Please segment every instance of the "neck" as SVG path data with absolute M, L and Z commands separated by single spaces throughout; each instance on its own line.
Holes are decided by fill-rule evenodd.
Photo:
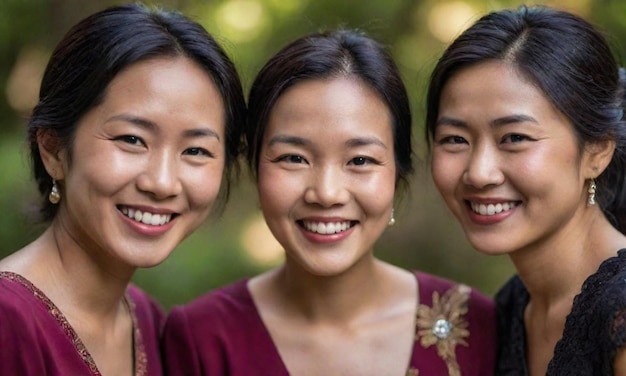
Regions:
M 304 271 L 296 265 L 288 261 L 283 267 L 277 270 L 275 278 L 277 289 L 289 306 L 294 309 L 309 321 L 326 322 L 346 322 L 362 316 L 365 311 L 372 307 L 372 303 L 382 299 L 381 294 L 385 286 L 384 270 L 385 266 L 379 261 L 370 256 L 356 264 L 349 270 L 341 274 L 332 276 L 317 276 Z
M 93 256 L 98 252 L 89 252 L 81 247 L 74 239 L 65 232 L 60 223 L 54 222 L 44 233 L 41 237 L 27 247 L 19 251 L 21 259 L 16 265 L 16 272 L 23 275 L 45 293 L 69 319 L 79 317 L 83 320 L 104 320 L 108 317 L 114 319 L 123 307 L 123 297 L 134 270 L 128 270 L 124 273 L 119 273 L 125 268 L 118 268 L 116 275 L 110 272 L 113 266 L 104 264 Z
M 599 208 L 593 207 L 580 221 L 572 221 L 566 225 L 555 235 L 539 244 L 534 244 L 526 249 L 518 250 L 511 254 L 511 258 L 530 295 L 534 305 L 547 307 L 567 301 L 570 306 L 574 296 L 578 294 L 584 281 L 592 274 L 596 272 L 600 264 L 606 259 L 615 255 L 618 249 L 626 246 L 626 238 L 609 223 L 601 212 Z

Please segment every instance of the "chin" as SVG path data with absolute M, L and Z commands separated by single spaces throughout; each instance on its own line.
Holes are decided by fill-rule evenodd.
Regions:
M 148 261 L 136 263 L 134 266 L 137 268 L 150 268 L 155 267 L 161 264 L 165 259 L 161 259 L 163 260 L 153 261 Z
M 477 242 L 472 242 L 470 238 L 470 245 L 477 251 L 482 254 L 493 256 L 505 255 L 511 253 L 510 247 L 505 247 L 497 245 L 493 242 L 487 242 L 483 241 Z
M 342 263 L 322 263 L 324 264 L 309 265 L 305 268 L 309 273 L 318 277 L 335 277 L 344 274 L 350 270 L 355 265 L 351 264 L 350 265 Z
M 157 266 L 165 261 L 169 256 L 173 252 L 167 252 L 166 254 L 160 253 L 155 255 L 154 251 L 148 254 L 131 255 L 127 260 L 129 264 L 136 268 L 149 268 Z

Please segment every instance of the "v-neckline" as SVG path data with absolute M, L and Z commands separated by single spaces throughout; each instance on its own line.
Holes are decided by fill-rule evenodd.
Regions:
M 45 306 L 50 316 L 56 321 L 75 348 L 78 354 L 90 370 L 93 376 L 102 376 L 92 356 L 76 332 L 60 309 L 37 287 L 29 280 L 17 273 L 5 271 L 0 271 L 0 279 L 6 279 L 17 283 L 32 293 L 35 298 Z M 134 353 L 133 359 L 135 376 L 145 376 L 147 373 L 147 358 L 141 333 L 135 312 L 135 305 L 127 291 L 123 299 L 130 313 L 132 322 L 133 346 Z
M 245 296 L 253 310 L 255 319 L 257 320 L 262 328 L 266 342 L 271 345 L 272 355 L 280 363 L 283 373 L 288 376 L 289 372 L 271 335 L 268 328 L 263 320 L 261 315 L 252 295 L 252 293 L 248 286 L 249 279 L 242 281 L 244 285 Z M 416 311 L 419 305 L 422 304 L 421 299 L 422 287 L 420 282 L 419 273 L 416 272 L 412 272 L 415 278 L 417 286 L 417 303 L 415 307 Z M 416 351 L 417 351 L 418 341 L 414 340 L 412 346 L 408 365 L 407 366 L 407 374 L 411 371 L 412 367 L 413 357 Z M 414 330 L 417 336 L 417 326 L 414 324 Z M 414 317 L 416 316 L 417 312 L 415 312 Z

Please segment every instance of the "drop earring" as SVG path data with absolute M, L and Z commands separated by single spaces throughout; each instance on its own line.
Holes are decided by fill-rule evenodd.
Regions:
M 61 198 L 57 185 L 56 181 L 53 179 L 52 183 L 53 182 L 51 190 L 48 197 L 49 201 L 53 204 L 57 204 L 60 202 Z
M 393 207 L 392 209 L 390 219 L 388 223 L 388 226 L 394 226 L 396 221 L 395 220 L 394 213 L 395 209 Z
M 588 200 L 587 202 L 589 206 L 593 206 L 596 205 L 596 201 L 595 197 L 596 191 L 596 185 L 595 180 L 596 179 L 592 178 L 588 189 Z

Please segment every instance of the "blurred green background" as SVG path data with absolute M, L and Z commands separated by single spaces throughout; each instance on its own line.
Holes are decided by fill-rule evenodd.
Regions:
M 372 0 L 163 0 L 145 3 L 179 10 L 203 25 L 223 44 L 239 68 L 246 91 L 263 62 L 286 43 L 306 33 L 341 26 L 362 29 L 389 46 L 402 72 L 411 96 L 414 115 L 414 143 L 417 156 L 416 171 L 410 191 L 396 210 L 397 225 L 386 231 L 376 248 L 378 257 L 408 269 L 418 269 L 470 284 L 491 295 L 515 272 L 506 256 L 484 256 L 471 249 L 458 226 L 437 195 L 430 179 L 423 139 L 424 99 L 428 76 L 438 57 L 453 38 L 479 16 L 487 11 L 520 5 L 519 1 Z M 29 161 L 25 141 L 25 122 L 37 96 L 40 79 L 51 50 L 73 24 L 89 14 L 120 1 L 96 0 L 0 0 L 0 213 L 0 257 L 15 251 L 38 236 L 43 227 L 35 224 L 32 214 L 36 198 L 34 184 L 30 181 Z M 282 261 L 282 251 L 267 229 L 259 211 L 255 187 L 243 174 L 222 217 L 209 220 L 164 263 L 154 268 L 138 271 L 135 282 L 157 298 L 166 308 L 186 302 L 211 289 L 266 270 Z M 536 2 L 569 10 L 585 17 L 607 32 L 619 60 L 626 49 L 626 2 L 622 0 L 563 0 Z

